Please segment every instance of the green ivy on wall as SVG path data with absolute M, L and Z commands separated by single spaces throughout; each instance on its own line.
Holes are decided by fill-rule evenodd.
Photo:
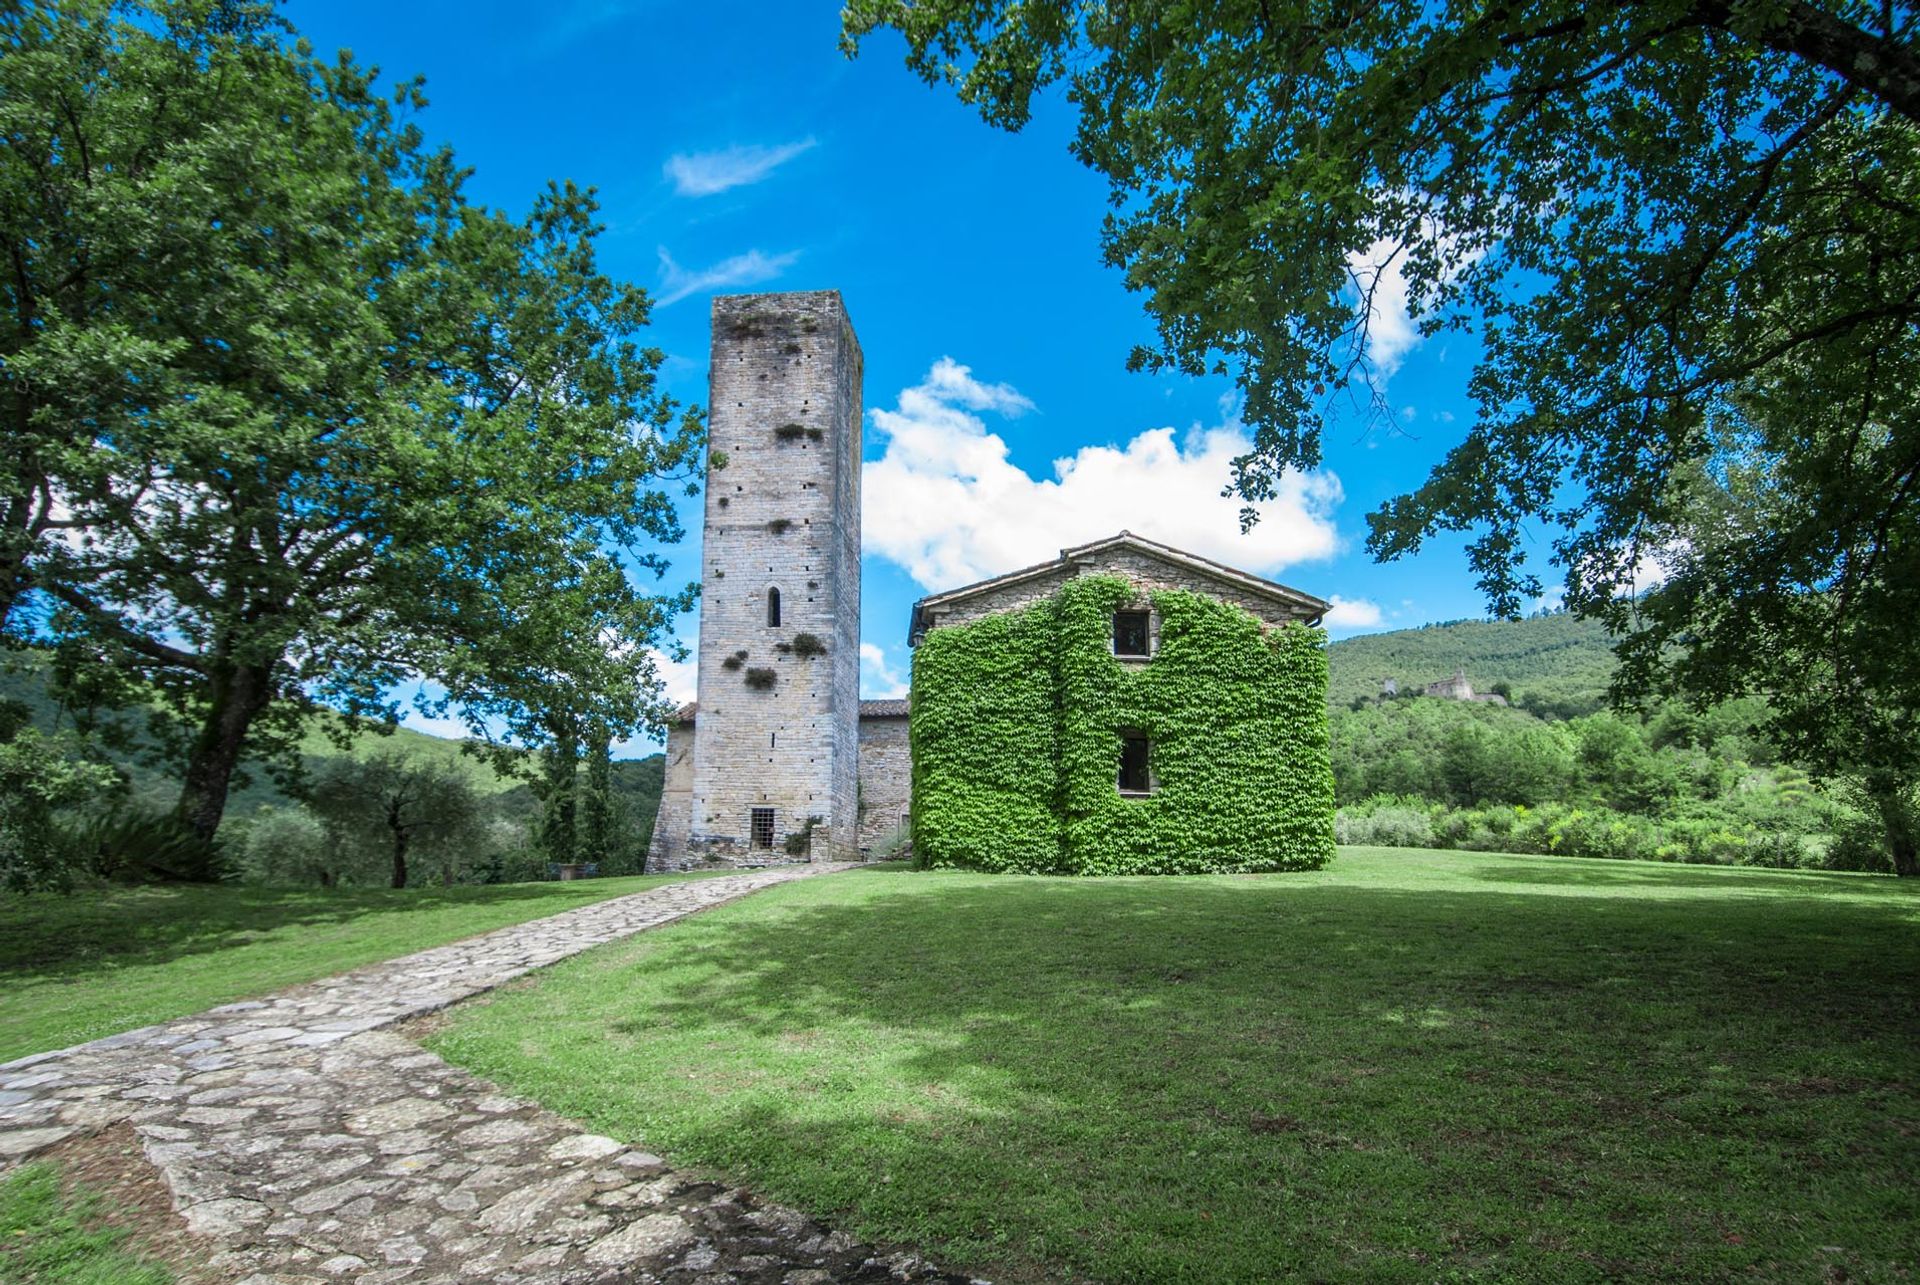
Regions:
M 1111 656 L 1111 614 L 1138 600 L 1138 591 L 1121 577 L 1099 576 L 1073 579 L 1051 599 L 1022 610 L 933 631 L 915 652 L 912 689 L 913 835 L 916 854 L 928 864 L 1038 873 L 1123 874 L 1269 871 L 1319 868 L 1332 857 L 1334 801 L 1325 702 L 1327 667 L 1322 631 L 1300 625 L 1268 630 L 1251 614 L 1203 595 L 1169 590 L 1150 595 L 1160 619 L 1159 645 L 1151 662 L 1127 664 Z M 1122 797 L 1116 788 L 1122 728 L 1149 737 L 1155 792 L 1148 798 Z

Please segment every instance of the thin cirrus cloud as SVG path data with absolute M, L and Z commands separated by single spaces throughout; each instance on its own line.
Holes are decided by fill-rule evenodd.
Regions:
M 778 145 L 742 145 L 704 152 L 678 153 L 668 159 L 663 168 L 666 177 L 671 180 L 678 196 L 703 197 L 759 182 L 780 166 L 816 146 L 816 139 L 810 137 Z
M 696 293 L 764 282 L 778 277 L 799 258 L 799 251 L 767 256 L 757 249 L 730 257 L 705 269 L 689 269 L 677 263 L 663 246 L 658 249 L 661 280 L 656 302 L 664 307 Z
M 863 542 L 867 552 L 892 561 L 928 591 L 943 591 L 1053 558 L 1060 549 L 1128 530 L 1255 573 L 1271 574 L 1299 562 L 1330 557 L 1339 550 L 1333 515 L 1342 495 L 1339 479 L 1326 470 L 1286 475 L 1275 498 L 1260 505 L 1260 523 L 1244 536 L 1239 529 L 1239 501 L 1220 494 L 1234 457 L 1250 449 L 1250 438 L 1228 406 L 1219 425 L 1192 428 L 1182 436 L 1169 426 L 1144 430 L 1122 444 L 1087 446 L 1052 462 L 1052 477 L 1033 477 L 1012 461 L 1007 441 L 987 428 L 983 412 L 1013 419 L 1033 409 L 1033 403 L 1011 386 L 981 381 L 964 365 L 942 357 L 919 383 L 900 392 L 895 408 L 872 413 L 885 453 L 863 465 Z

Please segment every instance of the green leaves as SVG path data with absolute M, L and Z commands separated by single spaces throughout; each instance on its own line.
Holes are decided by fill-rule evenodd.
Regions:
M 856 0 L 843 13 L 846 45 L 885 25 L 906 37 L 910 67 L 952 84 L 993 123 L 1018 128 L 1037 89 L 1059 82 L 1080 113 L 1073 153 L 1111 184 L 1103 246 L 1158 327 L 1158 344 L 1132 353 L 1129 367 L 1233 375 L 1255 443 L 1229 479 L 1250 523 L 1288 470 L 1315 468 L 1332 400 L 1356 384 L 1385 423 L 1364 295 L 1391 254 L 1418 330 L 1475 329 L 1483 352 L 1471 382 L 1477 421 L 1422 485 L 1369 515 L 1369 549 L 1384 560 L 1416 552 L 1437 532 L 1471 532 L 1468 558 L 1495 613 L 1514 617 L 1544 590 L 1543 561 L 1565 575 L 1567 606 L 1626 635 L 1626 673 L 1712 701 L 1747 691 L 1783 698 L 1780 743 L 1816 766 L 1920 777 L 1920 704 L 1905 626 L 1920 608 L 1913 567 L 1920 453 L 1920 304 L 1909 263 L 1920 237 L 1920 15 L 1912 2 L 1537 4 L 1219 0 L 1203 4 L 1003 4 L 985 0 Z
M 285 741 L 313 706 L 392 721 L 394 687 L 424 677 L 437 685 L 429 705 L 514 744 L 544 743 L 555 725 L 592 722 L 619 738 L 662 715 L 654 646 L 691 596 L 646 593 L 640 580 L 665 572 L 661 547 L 680 538 L 672 497 L 698 477 L 702 418 L 657 391 L 658 352 L 636 342 L 650 305 L 643 292 L 598 270 L 595 196 L 571 183 L 551 183 L 521 218 L 468 203 L 452 153 L 430 150 L 402 113 L 420 106 L 417 84 L 388 91 L 349 59 L 318 62 L 261 8 L 158 0 L 147 10 L 81 0 L 53 11 L 12 9 L 0 17 L 1 235 L 18 269 L 0 282 L 0 419 L 19 443 L 0 476 L 0 616 L 24 601 L 34 610 L 19 628 L 69 639 L 74 650 L 156 687 L 189 741 L 182 815 L 211 834 L 241 743 Z
M 1145 666 L 1125 666 L 1111 655 L 1111 615 L 1139 592 L 1118 576 L 1073 579 L 1048 601 L 1020 611 L 932 631 L 915 654 L 912 722 L 915 852 L 931 864 L 1034 873 L 1135 874 L 1318 868 L 1333 856 L 1333 782 L 1328 757 L 1325 656 L 1321 631 L 1298 625 L 1266 631 L 1254 616 L 1199 594 L 1171 591 L 1151 595 L 1160 620 L 1160 649 Z M 1115 787 L 1123 728 L 1149 738 L 1156 790 L 1149 798 L 1122 797 Z

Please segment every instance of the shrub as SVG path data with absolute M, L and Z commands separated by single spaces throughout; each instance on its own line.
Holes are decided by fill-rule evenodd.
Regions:
M 802 658 L 811 658 L 827 654 L 827 645 L 815 634 L 804 632 L 795 636 L 791 644 L 791 652 Z
M 787 855 L 798 857 L 810 854 L 813 833 L 823 819 L 819 815 L 809 815 L 799 830 L 791 832 L 785 837 L 783 845 Z
M 771 533 L 777 535 L 784 534 L 794 526 L 793 520 L 788 518 L 779 518 L 767 522 L 767 530 Z
M 1891 854 L 1886 841 L 1884 823 L 1872 813 L 1848 809 L 1837 816 L 1832 839 L 1823 853 L 1822 866 L 1830 870 L 1882 873 L 1890 873 L 1893 869 Z
M 169 813 L 129 806 L 85 819 L 70 831 L 77 856 L 94 875 L 119 880 L 205 883 L 222 881 L 233 873 L 229 855 L 220 839 L 204 840 Z
M 742 668 L 749 657 L 749 653 L 744 650 L 740 650 L 721 661 L 723 669 L 730 671 L 737 671 Z
M 77 852 L 70 834 L 55 824 L 57 814 L 105 791 L 119 779 L 110 768 L 73 757 L 66 745 L 25 725 L 25 711 L 16 706 L 0 710 L 0 884 L 15 891 L 70 889 Z
M 777 683 L 778 675 L 774 669 L 755 667 L 746 669 L 745 682 L 750 689 L 761 691 L 771 690 Z
M 243 874 L 250 880 L 272 884 L 315 884 L 332 887 L 340 876 L 337 847 L 323 822 L 304 806 L 282 807 L 263 805 L 247 820 L 237 845 Z
M 1432 806 L 1416 799 L 1386 795 L 1373 797 L 1341 809 L 1336 816 L 1335 825 L 1337 842 L 1350 845 L 1395 847 L 1434 847 Z

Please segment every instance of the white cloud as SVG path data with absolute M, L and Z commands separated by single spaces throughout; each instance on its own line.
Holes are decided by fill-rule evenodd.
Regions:
M 1357 309 L 1371 307 L 1367 320 L 1367 356 L 1380 378 L 1390 377 L 1421 337 L 1409 311 L 1409 287 L 1403 272 L 1406 251 L 1401 240 L 1389 238 L 1376 241 L 1364 251 L 1350 252 L 1347 265 L 1358 295 Z
M 860 645 L 861 669 L 861 695 L 863 699 L 897 699 L 907 696 L 909 689 L 908 681 L 893 669 L 883 648 L 863 641 Z
M 1379 380 L 1385 380 L 1395 373 L 1405 356 L 1424 339 L 1411 313 L 1411 290 L 1404 271 L 1414 241 L 1393 235 L 1375 241 L 1363 250 L 1348 253 L 1347 267 L 1356 297 L 1356 311 L 1367 310 L 1366 356 Z M 1484 250 L 1466 248 L 1431 219 L 1420 219 L 1419 241 L 1435 242 L 1442 260 L 1440 285 L 1451 281 L 1483 257 Z
M 1380 604 L 1363 597 L 1342 597 L 1335 593 L 1330 599 L 1332 606 L 1327 613 L 1328 628 L 1343 628 L 1347 630 L 1360 630 L 1374 626 L 1386 617 L 1380 613 Z
M 684 268 L 662 246 L 658 251 L 662 279 L 656 301 L 664 307 L 696 293 L 735 286 L 761 283 L 777 277 L 798 259 L 799 251 L 769 256 L 756 249 L 724 260 L 708 268 L 696 270 Z
M 653 650 L 652 655 L 656 670 L 663 682 L 665 699 L 677 706 L 696 700 L 697 661 L 690 650 L 687 660 L 675 661 L 661 651 Z
M 1268 574 L 1303 560 L 1328 557 L 1338 551 L 1332 513 L 1342 497 L 1338 479 L 1331 472 L 1290 473 L 1281 481 L 1279 497 L 1260 506 L 1261 521 L 1249 535 L 1239 533 L 1239 500 L 1221 496 L 1234 457 L 1250 449 L 1250 438 L 1233 414 L 1218 426 L 1191 428 L 1180 441 L 1170 426 L 1142 431 L 1122 445 L 1091 445 L 1053 463 L 1053 478 L 1036 479 L 1010 461 L 1008 443 L 973 412 L 991 410 L 1010 417 L 1032 409 L 1032 402 L 1007 385 L 982 383 L 964 366 L 943 357 L 922 382 L 902 392 L 893 410 L 874 410 L 873 423 L 887 444 L 881 458 L 865 462 L 863 474 L 863 536 L 866 549 L 898 564 L 929 591 L 949 589 L 1053 558 L 1060 549 L 1127 530 L 1251 571 Z
M 1379 604 L 1367 599 L 1348 599 L 1337 593 L 1330 597 L 1331 606 L 1323 621 L 1331 629 L 1362 629 L 1376 627 L 1383 623 L 1384 616 Z
M 782 164 L 814 147 L 817 140 L 808 138 L 777 145 L 744 145 L 704 152 L 674 154 L 663 166 L 664 174 L 674 182 L 676 193 L 683 196 L 706 196 L 758 182 Z

